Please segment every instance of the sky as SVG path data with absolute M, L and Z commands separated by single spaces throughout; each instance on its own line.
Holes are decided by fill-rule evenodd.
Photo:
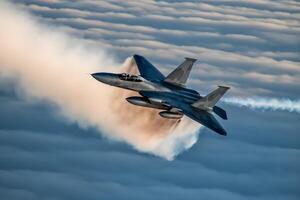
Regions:
M 0 196 L 5 199 L 170 199 L 300 199 L 300 138 L 299 134 L 300 92 L 300 3 L 296 1 L 232 1 L 228 0 L 206 1 L 101 1 L 20 0 L 1 2 L 0 25 L 0 135 Z M 89 77 L 90 73 L 101 71 L 122 71 L 131 62 L 130 57 L 134 54 L 143 55 L 166 75 L 182 62 L 185 56 L 197 58 L 187 85 L 204 95 L 219 85 L 227 85 L 231 87 L 224 100 L 218 104 L 227 111 L 229 120 L 223 121 L 218 118 L 228 133 L 227 137 L 220 136 L 206 128 L 187 125 L 172 134 L 156 136 L 154 129 L 140 130 L 120 116 L 119 107 L 109 105 L 112 98 L 106 97 L 114 94 L 111 88 L 100 84 Z M 149 118 L 141 117 L 145 123 L 155 127 Z M 115 103 L 123 100 L 122 92 L 117 95 Z

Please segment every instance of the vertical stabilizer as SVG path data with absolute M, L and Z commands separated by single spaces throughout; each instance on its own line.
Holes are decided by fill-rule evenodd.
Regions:
M 191 58 L 185 58 L 185 61 L 180 65 L 173 71 L 168 75 L 164 81 L 172 84 L 180 86 L 184 86 L 188 78 L 193 65 L 196 60 L 197 59 Z

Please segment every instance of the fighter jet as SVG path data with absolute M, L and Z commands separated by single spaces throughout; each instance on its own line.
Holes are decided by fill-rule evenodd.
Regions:
M 139 96 L 132 96 L 125 99 L 130 103 L 139 106 L 141 106 L 156 109 L 160 109 L 159 116 L 170 119 L 181 119 L 185 115 L 195 121 L 222 135 L 227 135 L 227 133 L 214 116 L 214 113 L 223 119 L 227 121 L 227 115 L 225 110 L 215 105 L 218 101 L 225 93 L 230 88 L 225 86 L 218 86 L 218 88 L 205 96 L 201 96 L 197 91 L 187 88 L 185 84 L 188 78 L 193 65 L 196 59 L 192 58 L 185 58 L 184 62 L 180 65 L 166 77 L 144 57 L 139 55 L 135 55 L 133 56 L 139 71 L 140 75 L 135 75 L 124 73 L 119 74 L 107 73 L 104 72 L 91 74 L 96 80 L 109 85 L 126 89 L 138 92 Z

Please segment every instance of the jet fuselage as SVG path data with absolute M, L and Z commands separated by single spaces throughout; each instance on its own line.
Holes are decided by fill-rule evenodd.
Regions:
M 149 81 L 140 76 L 127 74 L 125 73 L 119 74 L 100 72 L 102 73 L 96 73 L 92 74 L 93 77 L 99 81 L 109 85 L 138 92 L 144 91 L 148 91 L 163 92 L 166 94 L 168 93 L 174 97 L 180 98 L 185 101 L 185 102 L 190 103 L 194 102 L 200 99 L 201 97 L 197 91 L 190 89 L 179 87 L 166 83 L 159 81 Z
M 185 58 L 185 61 L 180 65 L 166 77 L 146 59 L 139 55 L 134 55 L 133 57 L 137 65 L 140 75 L 133 75 L 125 73 L 118 74 L 101 72 L 92 74 L 94 78 L 103 83 L 113 86 L 138 92 L 141 96 L 132 96 L 125 99 L 130 103 L 139 106 L 163 110 L 159 112 L 159 116 L 170 119 L 179 119 L 185 115 L 222 135 L 226 135 L 226 131 L 224 129 L 218 122 L 213 115 L 213 112 L 223 119 L 227 119 L 226 111 L 215 105 L 218 101 L 225 93 L 230 88 L 225 86 L 220 86 L 215 90 L 203 97 L 196 91 L 185 87 L 185 85 L 193 65 L 196 59 L 190 58 Z

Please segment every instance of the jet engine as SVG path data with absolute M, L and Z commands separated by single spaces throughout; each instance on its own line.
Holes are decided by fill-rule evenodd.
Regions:
M 179 119 L 183 117 L 183 114 L 182 113 L 174 112 L 167 111 L 163 111 L 159 113 L 160 116 L 165 118 L 172 119 Z
M 132 104 L 139 106 L 153 108 L 160 109 L 164 109 L 162 110 L 168 109 L 168 106 L 167 106 L 163 104 L 158 103 L 154 103 L 150 102 L 147 98 L 138 96 L 134 96 L 126 98 L 127 101 Z

